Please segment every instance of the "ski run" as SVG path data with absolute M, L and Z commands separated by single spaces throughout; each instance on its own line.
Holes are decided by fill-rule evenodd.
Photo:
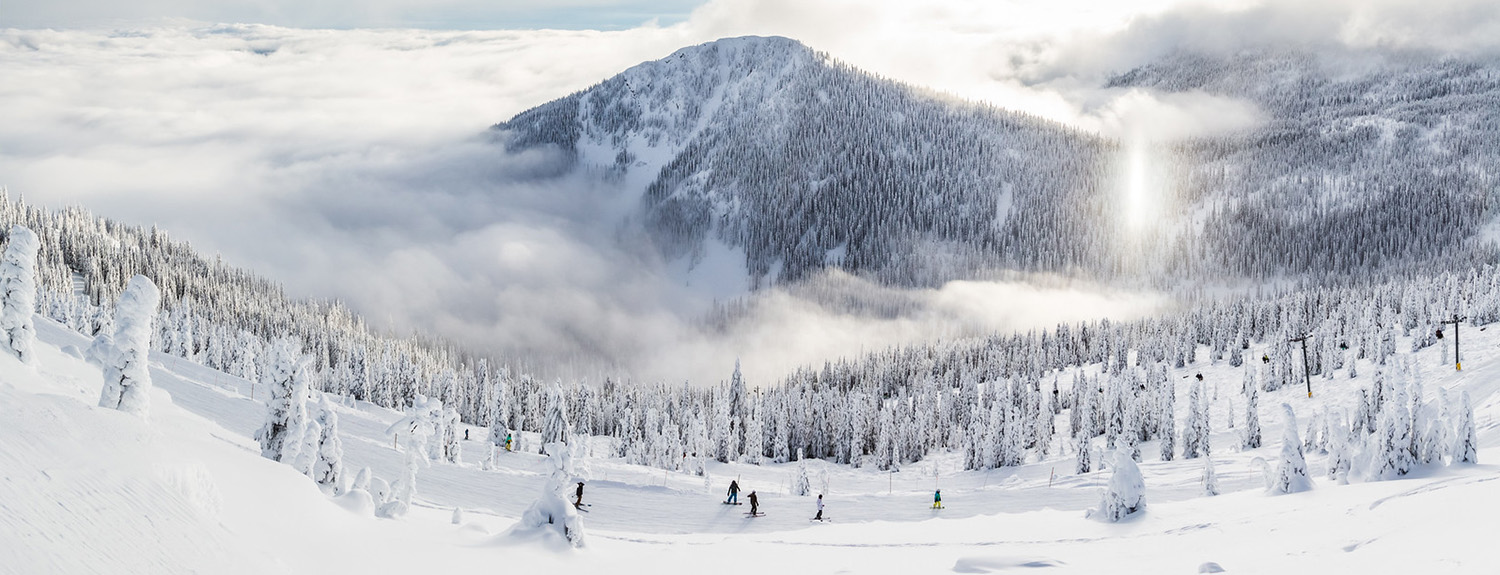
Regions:
M 1456 370 L 1443 345 L 1395 355 L 1384 369 L 1358 359 L 1356 377 L 1314 378 L 1310 399 L 1302 384 L 1257 394 L 1261 447 L 1246 448 L 1242 367 L 1193 363 L 1169 371 L 1177 431 L 1176 457 L 1161 461 L 1160 439 L 1139 443 L 1140 463 L 1130 461 L 1129 448 L 1106 450 L 1097 438 L 1091 456 L 1095 469 L 1081 474 L 1066 432 L 1056 433 L 1047 457 L 1033 451 L 1021 465 L 969 471 L 959 449 L 932 453 L 918 462 L 882 471 L 814 460 L 746 464 L 705 461 L 706 474 L 632 465 L 612 455 L 606 436 L 548 446 L 557 456 L 527 450 L 491 452 L 488 430 L 459 422 L 428 451 L 420 409 L 399 412 L 332 394 L 312 393 L 302 406 L 290 405 L 265 386 L 182 359 L 151 351 L 146 401 L 136 411 L 101 407 L 100 343 L 37 314 L 29 361 L 0 352 L 0 573 L 438 573 L 475 571 L 605 573 L 984 573 L 1037 568 L 1041 573 L 1485 573 L 1500 570 L 1500 558 L 1489 548 L 1493 518 L 1500 515 L 1500 339 L 1495 332 L 1463 326 L 1464 370 Z M 1418 449 L 1403 475 L 1327 437 L 1323 413 L 1354 417 L 1377 377 L 1419 382 L 1428 405 L 1447 397 L 1442 453 L 1429 464 Z M 268 405 L 300 409 L 307 429 L 335 428 L 342 470 L 334 484 L 319 487 L 327 438 L 296 446 L 297 457 L 282 461 L 267 457 Z M 1478 465 L 1454 461 L 1468 396 Z M 750 519 L 747 506 L 724 505 L 730 480 L 756 495 L 762 516 Z M 1304 452 L 1306 476 L 1287 479 L 1284 454 Z M 576 482 L 584 481 L 588 514 L 574 510 Z M 815 522 L 818 492 L 836 523 Z M 516 445 L 540 445 L 540 434 L 516 431 Z M 1377 431 L 1393 425 L 1399 409 L 1380 412 Z M 1192 396 L 1207 409 L 1200 441 Z M 1416 385 L 1382 388 L 1420 406 L 1410 396 Z M 137 349 L 118 331 L 110 349 Z M 799 482 L 811 483 L 811 495 L 792 495 Z M 1068 409 L 1056 414 L 1056 428 L 1066 430 Z M 1184 458 L 1190 444 L 1209 457 Z M 943 510 L 933 509 L 934 491 L 941 490 Z

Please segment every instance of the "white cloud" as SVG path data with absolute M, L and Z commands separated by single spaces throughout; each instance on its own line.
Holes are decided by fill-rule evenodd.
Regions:
M 699 335 L 689 324 L 710 303 L 661 279 L 645 251 L 616 243 L 609 190 L 578 179 L 538 179 L 551 165 L 545 156 L 506 157 L 482 141 L 484 127 L 686 45 L 738 34 L 785 34 L 877 74 L 1120 136 L 1148 126 L 1147 139 L 1169 139 L 1244 129 L 1260 118 L 1253 106 L 1219 96 L 1098 89 L 1105 75 L 1129 69 L 1181 46 L 1211 51 L 1274 43 L 1340 47 L 1395 46 L 1450 50 L 1492 50 L 1499 9 L 1479 1 L 1271 3 L 956 1 L 943 4 L 876 1 L 714 0 L 678 24 L 613 32 L 565 31 L 300 30 L 257 25 L 148 27 L 113 30 L 0 30 L 0 184 L 48 205 L 79 203 L 107 216 L 166 229 L 202 249 L 285 282 L 292 294 L 342 297 L 371 318 L 561 362 L 580 357 L 609 357 L 648 377 L 720 378 L 738 356 L 762 381 L 788 365 L 954 333 L 954 325 L 976 330 L 1034 327 L 1091 315 L 1148 313 L 1162 304 L 1147 293 L 1112 299 L 1095 290 L 1036 290 L 1017 285 L 960 283 L 900 296 L 911 305 L 899 318 L 849 315 L 788 293 L 772 292 L 758 302 L 759 316 L 722 335 Z

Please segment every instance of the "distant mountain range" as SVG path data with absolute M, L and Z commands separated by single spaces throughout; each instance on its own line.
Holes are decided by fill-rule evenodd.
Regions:
M 640 65 L 582 91 L 519 114 L 493 128 L 509 151 L 555 148 L 577 169 L 594 169 L 636 204 L 632 219 L 667 260 L 699 266 L 714 258 L 736 260 L 750 288 L 796 280 L 831 266 L 897 286 L 925 286 L 996 271 L 1053 272 L 1099 279 L 1126 278 L 1169 284 L 1186 280 L 1326 278 L 1497 261 L 1496 250 L 1483 231 L 1494 215 L 1500 147 L 1500 77 L 1496 63 L 1395 53 L 1350 57 L 1267 51 L 1221 56 L 1178 54 L 1107 79 L 1106 88 L 1205 93 L 1247 99 L 1268 115 L 1263 126 L 1229 136 L 1188 141 L 1152 150 L 1167 163 L 1161 217 L 1149 231 L 1131 234 L 1122 219 L 1124 155 L 1120 142 L 1015 112 L 966 102 L 864 73 L 790 39 L 749 37 L 707 42 Z

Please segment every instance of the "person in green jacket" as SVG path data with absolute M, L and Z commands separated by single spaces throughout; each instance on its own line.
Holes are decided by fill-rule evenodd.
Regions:
M 941 491 L 936 489 L 934 496 L 934 501 L 932 505 L 932 509 L 942 509 L 943 507 L 941 500 Z

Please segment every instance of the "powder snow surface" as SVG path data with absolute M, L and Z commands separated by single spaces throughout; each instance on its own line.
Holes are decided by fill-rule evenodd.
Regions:
M 32 368 L 0 353 L 0 573 L 394 573 L 398 572 L 725 573 L 1198 573 L 1500 573 L 1500 555 L 1492 552 L 1493 520 L 1500 512 L 1500 437 L 1500 337 L 1466 328 L 1464 372 L 1455 372 L 1436 346 L 1415 354 L 1430 398 L 1438 387 L 1471 393 L 1480 441 L 1480 466 L 1419 467 L 1400 480 L 1339 485 L 1325 479 L 1326 455 L 1308 453 L 1313 490 L 1289 495 L 1267 495 L 1259 458 L 1273 464 L 1280 448 L 1281 402 L 1290 403 L 1303 421 L 1322 406 L 1352 407 L 1356 388 L 1369 385 L 1373 366 L 1360 366 L 1361 378 L 1315 379 L 1312 400 L 1299 386 L 1261 395 L 1265 447 L 1241 453 L 1234 430 L 1225 429 L 1230 398 L 1243 411 L 1239 369 L 1199 364 L 1173 374 L 1183 397 L 1192 374 L 1203 372 L 1212 403 L 1213 453 L 1223 496 L 1201 497 L 1201 460 L 1157 461 L 1155 444 L 1142 445 L 1146 513 L 1114 524 L 1085 519 L 1085 510 L 1097 504 L 1110 472 L 1074 475 L 1071 452 L 1025 466 L 982 472 L 963 471 L 957 454 L 942 454 L 892 473 L 812 462 L 815 490 L 825 492 L 827 523 L 810 522 L 816 498 L 787 495 L 795 465 L 712 464 L 710 479 L 586 456 L 575 465 L 587 479 L 584 550 L 503 535 L 539 495 L 548 467 L 539 454 L 505 453 L 497 469 L 483 470 L 484 443 L 464 441 L 464 463 L 421 469 L 413 510 L 400 520 L 374 518 L 368 505 L 340 504 L 290 467 L 261 458 L 251 435 L 264 419 L 266 388 L 178 359 L 152 353 L 151 420 L 96 406 L 102 374 L 78 357 L 88 339 L 38 317 L 38 364 Z M 386 481 L 398 478 L 403 460 L 383 432 L 400 414 L 361 403 L 337 408 L 350 478 L 366 465 Z M 765 518 L 746 518 L 747 506 L 720 505 L 731 478 L 759 494 Z M 934 488 L 942 488 L 945 510 L 929 509 Z M 463 508 L 461 524 L 453 524 L 453 507 Z

